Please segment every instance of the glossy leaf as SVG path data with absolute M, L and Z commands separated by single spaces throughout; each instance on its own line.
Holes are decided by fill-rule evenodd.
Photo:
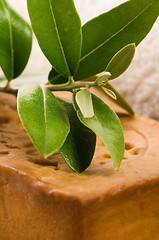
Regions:
M 130 105 L 126 100 L 122 94 L 117 91 L 116 88 L 115 88 L 108 82 L 107 81 L 106 87 L 112 91 L 113 91 L 116 96 L 116 100 L 112 98 L 100 87 L 99 86 L 95 87 L 99 92 L 101 92 L 111 98 L 111 100 L 122 108 L 126 110 L 126 111 L 132 115 L 136 114 L 134 112 L 134 111 Z M 97 77 L 98 76 L 93 76 L 89 78 L 89 81 L 96 81 Z
M 92 94 L 94 113 L 94 117 L 90 118 L 84 118 L 79 108 L 76 103 L 75 98 L 75 93 L 74 96 L 73 103 L 77 113 L 77 114 L 82 123 L 84 124 L 94 132 L 102 141 L 108 150 L 112 158 L 114 165 L 115 169 L 118 170 L 120 166 L 124 153 L 124 148 L 125 148 L 124 144 L 124 140 L 123 133 L 119 118 L 117 116 L 113 110 L 105 103 L 99 98 L 96 96 Z
M 95 81 L 95 83 L 97 83 L 99 85 L 105 83 L 106 84 L 111 76 L 112 75 L 108 72 L 105 72 L 103 75 L 98 77 Z
M 79 68 L 75 78 L 77 80 L 83 79 L 92 76 L 105 70 L 107 65 L 116 52 L 117 52 L 126 45 L 130 43 L 135 43 L 136 46 L 142 41 L 151 29 L 158 16 L 159 10 L 159 0 L 132 0 L 126 2 L 107 12 L 91 20 L 85 24 L 82 28 L 83 41 L 82 44 L 82 50 Z
M 49 73 L 48 78 L 48 79 L 51 84 L 57 84 L 66 83 L 68 80 L 69 79 L 65 77 L 60 74 L 59 74 L 53 67 Z
M 74 74 L 76 71 L 78 66 L 81 53 L 81 40 L 82 36 L 81 29 L 81 24 L 80 19 L 76 10 L 73 0 L 27 0 L 28 8 L 29 13 L 33 29 L 38 41 L 42 51 L 51 64 L 56 70 L 64 76 L 67 77 Z
M 115 93 L 111 90 L 105 87 L 102 87 L 102 88 L 108 96 L 109 96 L 113 99 L 116 100 L 117 98 Z
M 67 112 L 69 118 L 70 126 L 70 132 L 64 144 L 60 150 L 59 151 L 62 156 L 66 162 L 69 166 L 71 168 L 76 172 L 81 172 L 85 170 L 90 164 L 94 154 L 96 143 L 96 135 L 88 128 L 80 122 L 77 116 L 76 112 L 73 107 L 72 102 L 67 100 L 61 99 L 61 102 Z
M 41 88 L 38 84 L 32 83 L 34 84 L 24 85 L 19 89 L 17 101 L 18 101 L 18 112 L 22 123 L 24 127 L 31 139 L 36 148 L 37 148 L 44 157 L 48 157 L 61 148 L 61 147 L 65 141 L 70 129 L 67 115 L 65 111 L 60 103 L 57 99 L 49 90 L 45 88 Z
M 76 102 L 78 106 L 79 107 L 81 112 L 85 118 L 89 118 L 94 116 L 94 113 L 92 101 L 92 96 L 90 92 L 88 91 L 90 90 L 85 89 L 84 90 L 78 91 L 75 97 L 76 98 Z
M 32 44 L 32 32 L 30 27 L 13 9 L 9 6 L 5 0 L 0 0 L 0 67 L 1 67 L 3 71 L 5 76 L 9 81 L 17 77 L 21 74 L 25 67 L 28 61 L 30 55 Z
M 124 73 L 131 63 L 135 53 L 135 44 L 128 44 L 116 53 L 110 61 L 107 66 L 105 71 L 111 73 L 109 80 L 112 80 L 118 77 L 123 73 Z
M 124 109 L 129 113 L 132 115 L 134 115 L 134 111 L 127 101 L 126 100 L 122 95 L 123 94 L 121 94 L 109 83 L 106 84 L 107 88 L 114 92 L 116 96 L 116 99 L 111 98 L 112 102 L 113 101 L 118 105 Z

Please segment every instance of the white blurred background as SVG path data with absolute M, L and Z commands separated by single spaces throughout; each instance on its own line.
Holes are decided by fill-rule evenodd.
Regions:
M 117 89 L 120 92 L 125 96 L 127 100 L 133 107 L 135 111 L 144 115 L 154 118 L 159 119 L 159 18 L 153 28 L 149 34 L 144 40 L 137 48 L 135 56 L 133 62 L 127 71 L 120 77 L 113 82 L 112 83 Z M 124 0 L 75 0 L 75 3 L 83 24 L 90 19 L 98 15 L 103 12 L 107 11 L 119 4 L 124 2 Z M 41 52 L 35 39 L 34 38 L 32 53 L 26 70 L 42 70 L 46 71 L 50 70 L 50 66 L 45 58 Z M 29 18 L 27 13 L 26 0 L 8 0 L 15 10 L 29 22 Z

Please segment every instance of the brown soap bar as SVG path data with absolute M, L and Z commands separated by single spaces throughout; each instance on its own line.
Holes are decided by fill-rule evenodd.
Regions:
M 60 155 L 56 153 L 45 162 L 45 161 L 33 146 L 22 127 L 15 109 L 15 101 L 14 97 L 9 97 L 6 105 L 2 105 L 4 102 L 5 95 L 1 94 L 0 99 L 0 240 L 117 240 L 158 240 L 159 224 L 159 122 L 145 118 L 139 115 L 132 117 L 124 114 L 120 116 L 125 136 L 125 143 L 126 149 L 124 158 L 119 171 L 115 172 L 110 156 L 100 140 L 98 141 L 96 152 L 92 163 L 88 169 L 80 174 L 74 172 L 70 170 Z

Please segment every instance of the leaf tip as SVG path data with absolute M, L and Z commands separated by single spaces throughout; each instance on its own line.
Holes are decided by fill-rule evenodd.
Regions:
M 130 112 L 133 117 L 135 114 L 134 110 L 132 108 L 132 111 Z
M 118 172 L 120 168 L 122 160 L 119 162 L 119 163 L 114 165 L 115 171 Z
M 129 108 L 127 110 L 130 115 L 133 116 L 135 115 L 135 112 L 131 106 L 129 104 Z
M 116 173 L 117 171 L 118 173 L 120 166 L 117 167 L 116 165 L 115 169 Z

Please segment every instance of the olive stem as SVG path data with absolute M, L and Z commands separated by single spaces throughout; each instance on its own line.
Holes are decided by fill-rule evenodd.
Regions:
M 73 92 L 71 91 L 82 88 L 89 88 L 91 87 L 98 86 L 98 84 L 94 82 L 75 82 L 71 80 L 72 81 L 68 81 L 68 83 L 62 84 L 57 84 L 45 85 L 45 87 L 51 91 L 69 91 Z M 18 92 L 18 88 L 13 88 L 9 86 L 7 87 L 0 87 L 0 92 L 2 92 L 14 95 L 16 96 Z

